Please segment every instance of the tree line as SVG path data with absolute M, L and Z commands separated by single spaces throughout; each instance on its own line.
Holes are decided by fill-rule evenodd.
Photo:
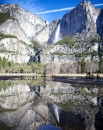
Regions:
M 3 68 L 7 68 L 5 67 L 11 66 L 11 62 L 8 62 L 7 58 L 5 57 L 3 57 L 3 60 L 0 56 L 0 69 Z
M 25 63 L 19 64 L 20 63 L 15 63 L 12 61 L 7 61 L 9 60 L 5 57 L 1 58 L 0 56 L 0 72 L 3 73 L 40 73 L 41 69 L 42 68 L 44 67 L 42 67 L 43 65 L 39 63 L 34 62 L 36 63 L 32 62 Z
M 19 64 L 20 63 L 15 63 L 12 61 L 7 61 L 9 60 L 5 57 L 1 58 L 0 56 L 0 72 L 3 73 L 42 73 L 40 74 L 44 73 L 52 73 L 50 74 L 57 73 L 82 73 L 82 74 L 90 72 L 91 74 L 92 72 L 99 73 L 103 73 L 103 58 L 101 57 L 99 58 L 99 62 L 95 61 L 86 61 L 85 57 L 82 57 L 81 60 L 76 63 L 75 63 L 71 65 L 67 63 L 65 63 L 60 66 L 59 66 L 55 63 L 48 63 L 45 67 L 45 64 L 35 62 L 31 62 Z M 45 72 L 44 71 L 45 69 Z
M 86 73 L 86 61 L 84 56 L 81 60 L 81 71 L 82 75 L 84 73 Z M 100 56 L 99 61 L 97 64 L 98 64 L 98 69 L 97 73 L 103 73 L 103 58 L 101 57 Z

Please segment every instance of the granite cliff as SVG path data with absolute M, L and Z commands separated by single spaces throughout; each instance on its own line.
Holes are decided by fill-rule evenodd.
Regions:
M 44 30 L 40 31 L 37 35 L 37 36 L 42 37 L 43 37 L 43 33 L 45 36 L 46 32 L 45 30 L 48 30 L 50 33 L 48 34 L 51 34 L 46 41 L 48 44 L 52 44 L 52 43 L 56 42 L 61 39 L 65 37 L 66 36 L 73 34 L 79 33 L 80 34 L 84 34 L 84 36 L 80 38 L 83 39 L 84 39 L 92 37 L 93 38 L 98 33 L 100 34 L 102 26 L 103 15 L 103 11 L 100 9 L 95 8 L 90 1 L 86 1 L 82 0 L 84 1 L 80 2 L 78 6 L 69 12 L 64 15 L 60 21 L 59 19 L 57 23 L 56 21 L 56 26 L 52 31 L 51 29 L 51 33 L 50 30 L 49 29 L 54 22 L 55 24 L 54 20 L 49 26 L 48 24 L 49 28 L 47 27 L 45 27 Z M 58 34 L 56 39 L 57 39 L 55 42 L 55 38 L 56 32 L 57 34 L 59 29 L 59 34 Z M 42 42 L 46 42 L 44 41 L 42 40 Z M 38 40 L 39 42 L 39 39 Z
M 45 64 L 45 58 L 47 63 L 54 62 L 59 62 L 60 64 L 64 63 L 75 62 L 78 58 L 78 54 L 81 55 L 81 53 L 89 53 L 86 57 L 87 60 L 90 60 L 92 56 L 92 52 L 95 51 L 97 54 L 100 47 L 101 49 L 102 45 L 103 23 L 103 10 L 95 8 L 89 1 L 85 1 L 83 0 L 83 1 L 79 3 L 77 7 L 72 10 L 64 15 L 61 19 L 57 19 L 50 23 L 50 24 L 46 21 L 42 20 L 41 18 L 36 15 L 24 10 L 18 5 L 14 5 L 10 4 L 6 5 L 1 4 L 0 7 L 0 14 L 1 18 L 6 15 L 6 19 L 1 19 L 0 26 L 0 56 L 4 58 L 4 56 L 10 60 L 13 59 L 14 62 L 21 63 L 25 62 L 27 63 L 30 59 L 31 56 L 35 56 L 36 52 L 34 48 L 33 47 L 33 41 L 37 41 L 43 49 L 40 55 L 40 61 Z M 70 39 L 69 44 L 68 46 L 64 39 L 70 37 L 72 40 L 72 44 Z M 98 56 L 93 58 L 98 59 Z M 50 46 L 48 48 L 48 45 L 52 45 Z M 17 59 L 14 57 L 18 57 Z M 53 44 L 56 43 L 55 45 Z
M 36 40 L 39 42 L 42 42 L 42 44 L 46 44 L 50 46 L 45 48 L 44 48 L 41 55 L 41 62 L 46 63 L 44 62 L 48 63 L 53 62 L 61 64 L 66 63 L 73 63 L 78 61 L 78 57 L 79 58 L 84 55 L 86 59 L 90 61 L 91 59 L 98 60 L 98 52 L 101 51 L 102 45 L 103 25 L 103 9 L 98 9 L 94 7 L 90 1 L 85 1 L 83 0 L 83 1 L 79 3 L 77 7 L 72 10 L 64 15 L 61 19 L 54 21 L 46 27 L 39 32 L 38 32 L 36 36 Z M 52 29 L 49 28 L 53 27 L 52 28 Z M 44 60 L 47 59 L 46 61 Z
M 9 60 L 11 61 L 12 60 L 15 62 L 19 63 L 28 62 L 30 58 L 30 56 L 35 54 L 34 48 L 32 47 L 33 45 L 33 39 L 38 31 L 39 31 L 47 25 L 47 22 L 42 20 L 41 18 L 36 15 L 22 9 L 19 5 L 7 4 L 1 4 L 0 7 L 0 42 L 0 56 L 3 57 L 5 56 Z

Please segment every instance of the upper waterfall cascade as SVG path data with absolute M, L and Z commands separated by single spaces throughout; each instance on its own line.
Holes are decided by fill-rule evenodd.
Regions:
M 59 25 L 58 25 L 55 33 L 54 42 L 55 43 L 61 39 L 60 34 L 60 22 Z

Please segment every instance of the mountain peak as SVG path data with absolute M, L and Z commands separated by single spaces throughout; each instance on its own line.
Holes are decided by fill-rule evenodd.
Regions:
M 93 4 L 89 1 L 84 0 L 80 2 L 79 4 L 76 8 L 86 9 L 84 10 L 88 9 L 87 10 L 91 8 L 95 8 Z
M 80 2 L 85 3 L 91 3 L 90 0 L 83 0 Z
M 95 8 L 93 4 L 89 1 L 84 0 L 80 2 L 77 7 L 72 10 L 63 16 L 63 17 L 61 21 L 61 28 L 63 28 L 61 32 L 62 36 L 63 37 L 77 32 L 82 33 L 83 29 L 84 30 L 87 32 L 94 31 L 94 29 L 96 33 L 96 25 L 97 19 L 100 13 L 100 9 Z M 66 30 L 68 31 L 65 31 Z
M 100 17 L 100 14 L 101 10 L 97 8 L 93 7 L 95 6 L 90 2 L 92 1 L 86 0 L 82 0 L 78 5 L 78 6 L 69 12 L 64 15 L 61 20 L 55 19 L 57 20 L 55 20 L 48 26 L 43 30 L 38 33 L 36 37 L 36 40 L 39 42 L 43 41 L 42 42 L 42 43 L 45 42 L 44 40 L 44 31 L 45 30 L 45 35 L 48 31 L 46 38 L 46 43 L 50 44 L 53 43 L 54 43 L 55 35 L 58 34 L 58 30 L 59 30 L 59 34 L 60 38 L 64 38 L 66 36 L 74 34 L 84 34 L 82 35 L 86 37 L 84 38 L 88 38 L 92 36 L 93 37 L 94 37 L 96 33 L 97 35 L 97 29 L 100 24 L 100 21 L 98 17 Z
M 16 4 L 0 4 L 0 7 L 4 9 L 5 11 L 6 9 L 6 8 L 10 10 L 11 9 L 18 8 L 16 9 L 21 9 L 20 5 Z

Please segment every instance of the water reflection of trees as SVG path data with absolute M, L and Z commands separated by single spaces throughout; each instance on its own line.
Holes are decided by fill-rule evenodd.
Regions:
M 0 91 L 3 91 L 1 90 L 5 91 L 10 87 L 11 87 L 15 84 L 12 82 L 8 81 L 0 80 Z

